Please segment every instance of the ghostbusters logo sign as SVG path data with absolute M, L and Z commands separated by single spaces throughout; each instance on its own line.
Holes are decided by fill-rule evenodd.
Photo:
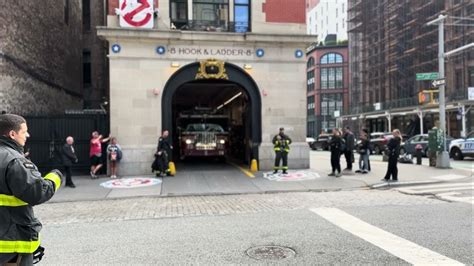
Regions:
M 130 28 L 153 28 L 153 0 L 119 0 L 119 8 L 115 9 L 116 14 L 120 16 L 120 26 Z

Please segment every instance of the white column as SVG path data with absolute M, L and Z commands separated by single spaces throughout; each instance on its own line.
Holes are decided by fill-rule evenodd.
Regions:
M 388 132 L 392 132 L 391 117 L 391 113 L 387 112 L 386 113 L 386 117 L 388 121 Z
M 229 22 L 234 22 L 234 0 L 229 0 L 228 3 L 229 11 L 228 9 L 229 15 Z
M 187 0 L 188 20 L 193 20 L 193 0 Z
M 462 119 L 462 126 L 461 137 L 465 138 L 467 134 L 466 129 L 466 115 L 467 111 L 465 107 L 465 105 L 463 105 L 461 106 L 462 110 L 462 115 L 461 113 Z
M 421 108 L 418 108 L 418 113 L 417 113 L 419 117 L 420 121 L 420 134 L 423 134 L 424 133 L 423 118 L 423 113 Z

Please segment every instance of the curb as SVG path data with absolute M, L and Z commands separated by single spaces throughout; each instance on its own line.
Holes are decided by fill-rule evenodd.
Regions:
M 105 201 L 120 200 L 142 198 L 162 198 L 185 197 L 199 197 L 222 196 L 254 195 L 276 194 L 281 193 L 314 193 L 335 192 L 342 191 L 359 190 L 366 189 L 369 187 L 363 186 L 361 187 L 357 187 L 344 189 L 338 188 L 314 189 L 305 189 L 283 190 L 270 190 L 254 192 L 219 192 L 197 193 L 185 193 L 154 195 L 140 195 L 121 197 L 116 197 L 108 198 L 108 197 L 96 199 L 79 199 L 71 200 L 49 201 L 44 204 L 54 204 L 65 203 L 82 202 Z
M 392 182 L 386 182 L 369 185 L 370 189 L 377 189 L 395 187 L 400 187 L 416 185 L 424 185 L 431 184 L 442 183 L 445 181 L 439 180 L 428 180 L 426 181 L 412 181 Z

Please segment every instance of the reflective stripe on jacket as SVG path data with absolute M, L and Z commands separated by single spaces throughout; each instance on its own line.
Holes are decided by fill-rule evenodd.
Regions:
M 22 152 L 22 148 L 12 140 L 4 137 L 0 137 L 0 253 L 33 253 L 40 244 L 39 232 L 43 226 L 34 215 L 32 206 L 40 204 L 49 200 L 54 194 L 61 184 L 61 179 L 57 174 L 51 173 L 47 175 L 43 178 L 37 168 L 32 162 L 25 158 Z
M 285 135 L 282 136 L 278 134 L 278 135 L 275 135 L 272 141 L 272 142 L 274 145 L 274 151 L 282 151 L 289 152 L 290 148 L 290 145 L 292 142 L 291 138 L 289 136 Z M 282 137 L 280 138 L 282 139 L 278 140 L 278 136 Z

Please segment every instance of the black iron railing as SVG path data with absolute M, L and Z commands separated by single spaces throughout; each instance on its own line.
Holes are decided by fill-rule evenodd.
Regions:
M 188 31 L 197 31 L 220 32 L 250 32 L 249 24 L 241 23 L 231 22 L 220 20 L 215 21 L 199 20 L 190 20 L 188 21 L 172 21 L 171 29 L 174 29 Z

